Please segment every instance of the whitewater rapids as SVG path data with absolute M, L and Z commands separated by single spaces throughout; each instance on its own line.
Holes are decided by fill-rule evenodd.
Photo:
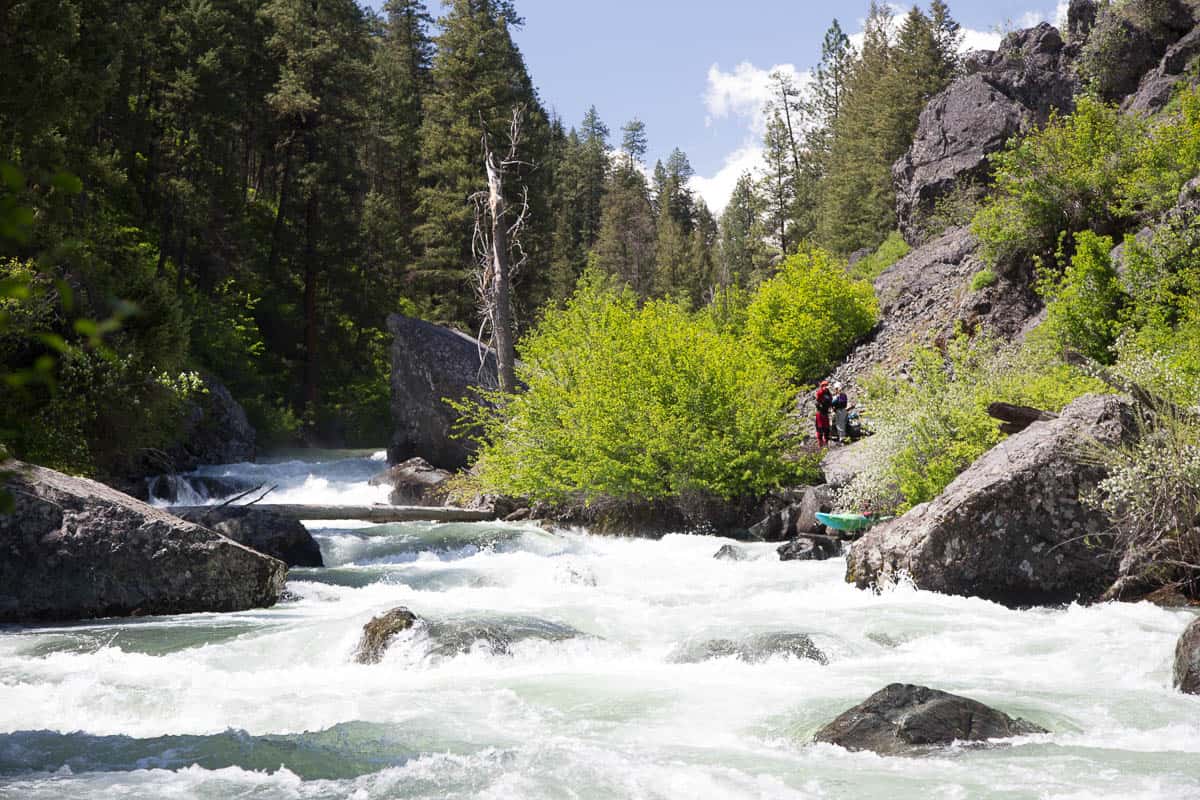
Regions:
M 733 563 L 711 558 L 726 540 L 676 535 L 657 541 L 546 532 L 532 525 L 313 525 L 328 567 L 290 572 L 290 599 L 273 609 L 57 626 L 0 628 L 0 799 L 205 798 L 301 799 L 452 798 L 1019 798 L 1191 800 L 1200 796 L 1200 700 L 1171 690 L 1173 645 L 1193 615 L 1138 603 L 1017 611 L 979 600 L 942 596 L 901 586 L 877 596 L 844 583 L 844 561 L 779 563 L 771 545 L 744 545 L 752 559 Z M 886 758 L 808 743 L 818 727 L 886 684 L 912 682 L 969 696 L 1053 730 L 986 748 L 956 746 L 923 758 Z M 275 502 L 374 503 L 380 490 L 365 483 L 384 464 L 370 454 L 315 464 L 296 461 L 208 469 L 209 473 L 282 484 Z M 516 633 L 501 651 L 482 640 L 458 649 L 439 647 L 425 624 L 399 637 L 379 665 L 359 666 L 352 657 L 365 621 L 401 604 L 438 629 Z M 733 657 L 683 664 L 673 655 L 690 644 L 769 633 L 807 633 L 829 663 L 782 655 L 751 664 Z

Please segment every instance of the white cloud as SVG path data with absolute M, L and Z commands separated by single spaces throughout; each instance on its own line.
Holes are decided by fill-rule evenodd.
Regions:
M 707 83 L 704 99 L 710 126 L 714 120 L 727 118 L 744 119 L 752 131 L 759 135 L 765 130 L 764 107 L 772 99 L 772 81 L 770 76 L 777 71 L 789 76 L 798 87 L 803 88 L 810 81 L 810 73 L 800 73 L 792 64 L 779 64 L 763 70 L 744 60 L 730 72 L 723 71 L 716 62 L 708 70 Z
M 690 183 L 691 188 L 702 197 L 709 209 L 716 215 L 722 213 L 739 178 L 746 172 L 756 172 L 762 161 L 763 149 L 759 145 L 748 143 L 727 156 L 723 165 L 712 177 L 694 176 Z
M 978 50 L 993 50 L 997 49 L 1003 37 L 999 32 L 991 31 L 980 31 L 972 29 L 962 29 L 963 36 L 959 49 L 963 53 Z

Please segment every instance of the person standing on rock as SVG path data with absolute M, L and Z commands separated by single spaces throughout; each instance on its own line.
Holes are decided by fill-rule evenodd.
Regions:
M 829 414 L 832 408 L 833 397 L 828 380 L 823 380 L 818 389 L 815 396 L 816 406 L 815 422 L 818 447 L 827 447 L 829 443 L 830 431 L 830 421 Z
M 848 423 L 850 406 L 847 394 L 841 382 L 833 383 L 833 393 L 831 404 L 834 416 L 834 424 L 835 434 L 839 442 L 846 442 L 849 438 Z

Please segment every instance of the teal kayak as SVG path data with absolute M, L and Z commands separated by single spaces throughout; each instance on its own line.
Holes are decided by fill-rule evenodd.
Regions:
M 817 513 L 816 517 L 818 521 L 827 527 L 836 530 L 853 532 L 865 530 L 870 527 L 892 517 L 879 517 L 860 514 L 837 514 Z

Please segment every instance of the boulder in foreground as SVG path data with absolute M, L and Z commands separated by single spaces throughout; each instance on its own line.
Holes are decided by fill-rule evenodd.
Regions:
M 1200 695 L 1200 617 L 1188 626 L 1179 640 L 1176 648 L 1174 666 L 1174 685 L 1180 691 L 1189 694 Z
M 299 520 L 252 506 L 225 506 L 209 508 L 193 508 L 178 513 L 181 518 L 206 527 L 254 550 L 281 560 L 289 567 L 323 567 L 324 563 L 319 544 Z
M 15 506 L 12 514 L 0 515 L 0 622 L 62 621 L 114 616 L 236 611 L 273 605 L 279 598 L 286 576 L 286 566 L 279 560 L 262 555 L 215 532 L 170 515 L 97 482 L 10 460 L 1 466 Z
M 934 747 L 948 745 L 956 741 L 982 741 L 1048 732 L 1043 728 L 1020 718 L 1014 718 L 972 699 L 920 686 L 895 683 L 886 687 L 826 725 L 815 735 L 815 741 L 833 744 L 852 750 L 868 750 L 883 755 L 918 755 Z
M 871 528 L 849 551 L 847 579 L 864 589 L 907 576 L 921 589 L 957 595 L 981 597 L 1011 606 L 1097 601 L 1116 578 L 1117 566 L 1107 534 L 1112 524 L 1104 513 L 1081 504 L 1080 494 L 1094 488 L 1107 473 L 1087 458 L 1088 447 L 1116 445 L 1132 436 L 1135 427 L 1132 406 L 1118 397 L 1090 395 L 1073 402 L 1056 420 L 1037 422 L 993 448 L 959 476 L 934 501 L 915 507 L 897 520 Z

